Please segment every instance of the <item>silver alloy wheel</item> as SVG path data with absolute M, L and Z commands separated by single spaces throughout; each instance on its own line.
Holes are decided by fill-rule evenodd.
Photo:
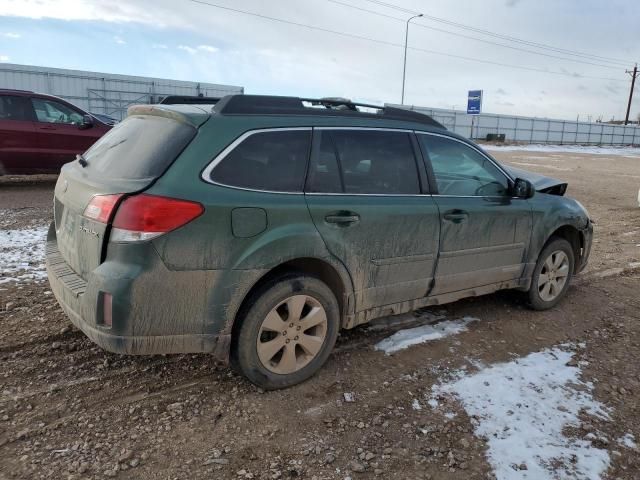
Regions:
M 294 295 L 287 298 L 274 307 L 265 318 L 261 325 L 257 340 L 257 350 L 258 356 L 263 366 L 270 371 L 277 374 L 291 374 L 304 367 L 315 358 L 320 351 L 325 341 L 327 333 L 327 316 L 324 308 L 319 301 L 309 295 Z
M 543 301 L 550 302 L 557 298 L 562 291 L 567 281 L 569 273 L 569 258 L 563 250 L 558 250 L 551 253 L 544 263 L 538 278 L 538 289 L 540 297 Z

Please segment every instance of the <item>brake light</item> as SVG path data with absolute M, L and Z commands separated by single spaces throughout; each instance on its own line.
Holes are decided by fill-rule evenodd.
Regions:
M 83 216 L 101 223 L 107 224 L 112 217 L 115 207 L 123 194 L 109 194 L 107 195 L 94 195 L 84 211 Z
M 126 198 L 120 205 L 113 221 L 110 240 L 114 242 L 128 242 L 148 240 L 174 230 L 186 224 L 201 215 L 204 210 L 203 206 L 196 202 L 145 194 L 142 194 Z

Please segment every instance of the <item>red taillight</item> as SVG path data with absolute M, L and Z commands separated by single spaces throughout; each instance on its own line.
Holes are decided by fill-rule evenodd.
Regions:
M 111 218 L 116 205 L 122 196 L 122 194 L 111 194 L 107 195 L 94 195 L 84 211 L 83 216 L 101 223 L 107 224 Z
M 146 240 L 179 228 L 202 214 L 204 209 L 200 203 L 171 198 L 142 194 L 126 198 L 120 205 L 114 218 L 111 236 L 111 241 L 131 241 Z

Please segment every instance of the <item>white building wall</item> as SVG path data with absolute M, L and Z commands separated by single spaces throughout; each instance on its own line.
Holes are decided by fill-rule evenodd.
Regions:
M 106 114 L 122 120 L 129 105 L 136 104 L 146 104 L 157 103 L 166 95 L 199 95 L 218 97 L 226 95 L 244 93 L 243 87 L 199 82 L 194 82 L 84 71 L 32 66 L 4 63 L 0 63 L 0 88 L 29 90 L 61 97 L 89 112 Z

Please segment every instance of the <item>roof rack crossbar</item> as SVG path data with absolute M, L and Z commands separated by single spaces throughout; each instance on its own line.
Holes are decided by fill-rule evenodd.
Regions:
M 315 99 L 309 98 L 300 98 L 301 102 L 307 102 L 313 105 L 320 105 L 324 106 L 329 109 L 332 107 L 339 107 L 343 106 L 351 109 L 355 109 L 355 107 L 361 107 L 375 109 L 379 110 L 383 110 L 384 106 L 368 104 L 358 102 L 354 102 L 349 99 L 343 98 L 326 97 L 326 98 Z

